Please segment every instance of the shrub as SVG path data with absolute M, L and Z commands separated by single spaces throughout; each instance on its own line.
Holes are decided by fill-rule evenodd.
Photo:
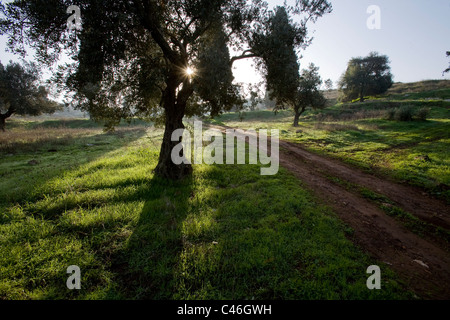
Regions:
M 385 116 L 387 120 L 394 120 L 395 118 L 395 116 L 397 109 L 390 109 L 386 111 Z
M 430 108 L 421 108 L 417 111 L 416 116 L 416 118 L 421 121 L 426 121 L 428 117 L 430 112 Z
M 394 119 L 398 121 L 412 121 L 414 112 L 413 111 L 412 107 L 408 105 L 404 106 L 403 106 L 397 109 L 394 116 Z

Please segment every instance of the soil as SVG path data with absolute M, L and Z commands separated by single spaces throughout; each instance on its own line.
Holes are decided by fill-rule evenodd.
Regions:
M 400 221 L 388 215 L 373 201 L 362 196 L 357 188 L 349 188 L 340 183 L 333 182 L 333 177 L 356 186 L 363 187 L 386 197 L 397 207 L 432 225 L 450 230 L 450 211 L 448 206 L 444 201 L 431 197 L 421 188 L 399 183 L 384 177 L 368 173 L 335 159 L 313 153 L 307 150 L 299 144 L 284 141 L 280 141 L 280 165 L 292 172 L 314 195 L 333 210 L 343 222 L 352 228 L 351 240 L 365 252 L 375 259 L 388 265 L 410 289 L 421 299 L 450 299 L 450 254 L 443 241 L 428 237 L 424 238 L 411 231 Z
M 424 299 L 450 299 L 450 253 L 443 248 L 441 242 L 423 238 L 407 229 L 401 222 L 389 216 L 376 204 L 360 195 L 357 190 L 350 191 L 343 186 L 335 183 L 328 178 L 331 176 L 367 188 L 388 198 L 398 207 L 411 214 L 427 222 L 450 230 L 450 215 L 448 207 L 444 202 L 427 195 L 424 190 L 414 187 L 397 183 L 362 171 L 332 159 L 312 153 L 304 149 L 300 145 L 286 142 L 280 142 L 280 164 L 291 172 L 320 199 L 325 203 L 349 226 L 353 229 L 352 241 L 374 258 L 389 265 L 417 296 Z

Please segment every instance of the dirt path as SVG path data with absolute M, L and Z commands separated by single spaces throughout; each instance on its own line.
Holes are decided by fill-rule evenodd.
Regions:
M 377 260 L 387 263 L 409 286 L 420 298 L 443 299 L 450 299 L 450 254 L 435 243 L 426 240 L 413 233 L 394 218 L 390 217 L 373 202 L 363 197 L 356 191 L 349 191 L 344 187 L 331 181 L 328 177 L 336 177 L 340 179 L 366 188 L 384 195 L 392 201 L 400 208 L 426 221 L 449 229 L 450 223 L 449 209 L 443 202 L 429 197 L 420 189 L 395 183 L 363 172 L 332 159 L 317 155 L 307 151 L 296 144 L 285 142 L 280 142 L 280 146 L 285 150 L 280 150 L 280 164 L 289 170 L 313 191 L 315 195 L 334 210 L 342 220 L 354 230 L 353 241 Z
M 280 141 L 280 164 L 291 172 L 324 203 L 328 205 L 345 223 L 353 229 L 352 241 L 374 258 L 389 265 L 417 296 L 426 299 L 450 299 L 450 253 L 442 248 L 440 243 L 425 239 L 410 231 L 399 221 L 389 216 L 375 203 L 361 195 L 356 188 L 352 190 L 334 182 L 332 178 L 337 178 L 348 183 L 369 189 L 390 199 L 396 206 L 413 215 L 429 223 L 450 230 L 450 210 L 444 202 L 430 197 L 422 189 L 397 183 L 384 178 L 369 174 L 334 159 L 312 153 L 303 148 L 298 144 Z

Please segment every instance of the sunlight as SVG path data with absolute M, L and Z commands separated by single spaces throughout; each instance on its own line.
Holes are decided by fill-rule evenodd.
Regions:
M 186 75 L 190 78 L 195 74 L 195 69 L 191 67 L 187 67 L 185 71 Z

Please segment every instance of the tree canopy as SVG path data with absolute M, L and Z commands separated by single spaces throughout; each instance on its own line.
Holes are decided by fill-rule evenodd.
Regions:
M 349 101 L 360 98 L 359 99 L 362 103 L 367 95 L 375 95 L 385 93 L 393 84 L 392 75 L 390 71 L 389 58 L 384 55 L 380 55 L 376 52 L 372 52 L 367 57 L 361 58 L 363 57 L 354 58 L 349 61 L 347 69 L 342 76 L 339 84 L 339 88 L 341 92 L 343 101 Z
M 299 117 L 305 112 L 307 108 L 311 108 L 316 109 L 326 107 L 327 101 L 323 93 L 320 89 L 323 82 L 320 76 L 318 67 L 311 63 L 307 69 L 302 70 L 299 81 L 298 88 L 296 94 L 296 102 L 294 105 L 295 117 L 294 122 L 294 126 L 297 127 L 298 125 Z
M 54 78 L 55 82 L 70 93 L 70 100 L 75 107 L 90 113 L 94 119 L 107 120 L 111 127 L 121 120 L 137 116 L 165 123 L 165 132 L 156 173 L 164 177 L 175 179 L 183 177 L 191 171 L 190 164 L 173 165 L 170 157 L 171 151 L 177 143 L 170 140 L 173 130 L 184 128 L 182 120 L 185 115 L 215 115 L 243 103 L 239 88 L 233 84 L 232 66 L 235 61 L 248 58 L 259 58 L 268 63 L 276 61 L 274 46 L 284 46 L 284 38 L 274 42 L 261 41 L 270 30 L 273 14 L 267 3 L 261 0 L 47 0 L 22 1 L 16 0 L 1 6 L 4 18 L 0 20 L 0 33 L 9 35 L 8 45 L 13 51 L 24 54 L 26 44 L 35 50 L 38 61 L 51 66 L 65 52 L 71 57 L 73 62 L 60 67 Z M 289 37 L 294 39 L 294 47 L 308 43 L 306 23 L 316 20 L 332 7 L 327 0 L 295 0 L 293 5 L 285 7 L 286 15 L 300 17 L 299 22 L 292 24 Z M 81 14 L 81 30 L 68 30 L 66 9 L 71 5 L 79 6 Z
M 298 126 L 298 121 L 301 114 L 309 107 L 315 108 L 324 106 L 326 101 L 319 89 L 322 84 L 321 76 L 318 73 L 318 68 L 312 63 L 307 70 L 303 70 L 301 76 L 299 72 L 300 65 L 296 48 L 308 45 L 305 41 L 305 36 L 301 36 L 301 31 L 296 30 L 296 26 L 289 17 L 284 7 L 277 7 L 273 16 L 269 20 L 268 29 L 266 33 L 257 37 L 258 48 L 262 48 L 260 67 L 266 75 L 267 90 L 270 94 L 270 98 L 276 101 L 275 111 L 282 109 L 290 108 L 295 111 L 294 126 Z M 330 7 L 323 7 L 320 14 L 322 15 L 330 11 Z
M 5 66 L 0 61 L 0 130 L 5 131 L 5 120 L 14 114 L 21 115 L 26 115 L 37 116 L 46 113 L 53 113 L 58 110 L 62 110 L 62 105 L 48 99 L 48 92 L 44 86 L 40 83 L 39 71 L 36 65 L 32 63 L 26 64 L 23 66 L 17 63 L 11 62 Z

